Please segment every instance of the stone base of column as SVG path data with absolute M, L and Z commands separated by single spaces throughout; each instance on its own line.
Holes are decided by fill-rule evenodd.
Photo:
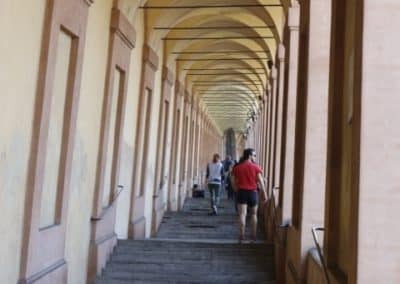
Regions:
M 274 242 L 275 248 L 275 268 L 276 282 L 279 283 L 287 283 L 285 279 L 286 255 L 286 250 L 287 232 L 287 228 L 279 228 L 281 229 L 277 229 L 277 233 L 276 233 Z
M 141 239 L 145 238 L 145 232 L 146 222 L 146 218 L 143 216 L 138 219 L 133 221 L 129 226 L 129 238 L 134 239 Z
M 146 228 L 146 218 L 144 214 L 144 207 L 145 201 L 144 196 L 140 196 L 142 197 L 136 197 L 136 198 L 133 203 L 133 210 L 129 226 L 128 231 L 129 238 L 134 239 L 141 239 L 145 238 Z
M 179 186 L 178 190 L 179 190 L 178 206 L 178 210 L 182 210 L 186 197 L 186 191 L 184 187 L 183 186 Z
M 100 274 L 102 270 L 105 266 L 109 258 L 112 253 L 114 248 L 117 244 L 117 236 L 115 233 L 111 233 L 111 234 L 102 238 L 92 241 L 91 241 L 89 249 L 88 272 L 87 279 L 87 283 L 94 283 L 96 276 Z M 63 282 L 51 282 L 54 283 L 65 283 Z
M 68 283 L 67 279 L 68 269 L 66 261 L 63 259 L 59 260 L 59 261 L 43 270 L 38 272 L 33 275 L 26 278 L 20 279 L 17 284 L 29 284 L 33 283 L 37 284 L 41 284 L 64 283 Z
M 101 271 L 105 266 L 108 259 L 117 243 L 117 236 L 114 230 L 115 226 L 116 210 L 115 202 L 113 205 L 105 209 L 104 210 L 102 216 L 98 218 L 91 218 L 91 236 L 89 248 L 88 268 L 88 272 L 87 279 L 88 283 L 93 283 L 95 278 Z
M 287 230 L 286 255 L 286 280 L 288 284 L 293 283 L 293 284 L 297 283 L 301 283 L 302 275 L 301 268 L 300 241 L 300 232 L 296 228 L 292 226 Z
M 163 196 L 163 191 L 159 190 L 157 194 L 153 197 L 153 203 L 152 222 L 152 235 L 156 234 L 163 218 L 165 210 L 165 204 Z
M 178 209 L 177 190 L 177 186 L 176 184 L 172 184 L 169 192 L 168 205 L 168 210 L 171 211 L 177 211 Z

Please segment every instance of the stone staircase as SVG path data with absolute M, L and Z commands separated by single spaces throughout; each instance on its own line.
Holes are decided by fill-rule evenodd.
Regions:
M 238 231 L 237 226 L 237 219 L 232 201 L 222 199 L 218 216 L 209 216 L 209 199 L 187 199 L 182 212 L 166 212 L 158 233 L 154 238 L 143 240 L 120 240 L 114 252 L 101 277 L 96 280 L 96 284 L 158 283 L 265 283 L 274 284 L 273 246 L 260 241 L 253 243 L 246 242 L 241 244 L 237 242 Z M 262 232 L 259 232 L 259 238 L 262 239 Z

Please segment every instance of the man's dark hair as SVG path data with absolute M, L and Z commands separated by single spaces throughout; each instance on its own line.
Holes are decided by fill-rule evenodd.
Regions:
M 252 156 L 255 151 L 253 148 L 248 148 L 244 150 L 243 155 L 243 159 L 246 160 L 250 158 L 250 156 Z

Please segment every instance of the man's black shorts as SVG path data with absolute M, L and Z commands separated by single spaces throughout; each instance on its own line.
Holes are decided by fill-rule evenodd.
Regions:
M 258 192 L 255 190 L 244 190 L 240 189 L 238 192 L 237 196 L 237 200 L 238 204 L 246 204 L 250 207 L 254 207 L 254 206 L 258 205 Z

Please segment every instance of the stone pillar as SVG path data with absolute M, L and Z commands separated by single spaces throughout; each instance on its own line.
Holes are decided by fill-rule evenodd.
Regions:
M 270 106 L 270 114 L 269 129 L 270 127 L 269 134 L 269 150 L 268 172 L 267 170 L 268 175 L 267 190 L 271 191 L 273 186 L 274 174 L 275 141 L 276 133 L 276 111 L 277 103 L 276 105 L 277 99 L 277 71 L 276 67 L 272 67 L 271 74 L 271 83 Z
M 188 164 L 189 146 L 189 142 L 191 114 L 191 107 L 189 93 L 185 90 L 184 101 L 183 124 L 183 135 L 181 145 L 181 153 L 182 157 L 181 162 L 180 177 L 179 192 L 179 196 L 178 201 L 180 210 L 183 206 L 183 204 L 186 197 L 186 192 L 188 176 Z
M 281 182 L 279 193 L 279 205 L 277 209 L 277 225 L 289 224 L 291 220 L 292 208 L 292 200 L 294 161 L 294 147 L 296 111 L 297 89 L 298 59 L 299 37 L 299 4 L 295 3 L 289 8 L 286 28 L 284 42 L 286 48 L 285 57 L 285 77 L 286 75 L 283 91 L 284 104 L 282 133 L 282 141 L 278 144 L 282 144 L 282 154 L 281 167 L 282 171 L 278 181 Z M 276 273 L 278 283 L 286 283 L 285 275 L 286 259 L 286 246 L 287 232 L 286 228 L 281 227 L 277 232 L 275 239 L 275 245 Z
M 153 235 L 157 232 L 166 208 L 167 196 L 167 186 L 169 177 L 169 163 L 166 162 L 170 158 L 169 154 L 171 151 L 171 145 L 169 131 L 171 122 L 170 115 L 170 107 L 174 81 L 173 73 L 165 66 L 163 66 L 162 75 L 162 93 L 159 110 L 157 143 L 157 147 L 155 177 L 154 190 L 153 192 L 151 234 Z
M 143 111 L 138 112 L 136 140 L 135 158 L 134 163 L 133 178 L 130 215 L 129 234 L 129 238 L 143 238 L 145 235 L 145 228 L 146 222 L 145 215 L 146 191 L 145 187 L 147 175 L 143 173 L 147 170 L 148 160 L 148 144 L 150 132 L 147 126 L 150 125 L 152 104 L 154 86 L 155 74 L 158 68 L 158 62 L 159 60 L 157 55 L 149 45 L 144 45 L 143 62 L 140 94 L 138 108 Z
M 276 133 L 275 144 L 275 166 L 274 164 L 275 169 L 273 185 L 273 190 L 275 190 L 276 196 L 280 195 L 280 191 L 281 185 L 281 165 L 282 151 L 281 153 L 282 148 L 281 143 L 282 145 L 282 136 L 283 114 L 284 92 L 285 61 L 285 47 L 281 44 L 279 44 L 278 49 L 278 64 L 279 62 L 278 69 L 278 77 L 277 108 Z
M 400 283 L 399 263 L 400 247 L 399 249 L 400 231 L 398 223 L 400 196 L 399 164 L 400 126 L 398 122 L 400 99 L 400 58 L 399 54 L 400 40 L 398 36 L 388 37 L 378 36 L 383 34 L 398 34 L 400 2 L 395 0 L 374 1 L 364 0 L 363 7 L 358 5 L 357 9 L 363 9 L 362 29 L 361 90 L 360 169 L 359 183 L 358 236 L 358 252 L 357 283 Z
M 188 196 L 191 196 L 194 179 L 194 169 L 195 151 L 196 135 L 197 113 L 197 107 L 195 99 L 191 97 L 191 111 L 190 118 L 191 116 L 190 123 L 190 128 L 188 140 L 188 170 L 186 187 L 186 191 Z
M 182 166 L 180 162 L 182 153 L 181 149 L 181 145 L 183 134 L 183 123 L 182 123 L 184 115 L 183 110 L 184 106 L 183 87 L 181 83 L 177 79 L 175 82 L 174 106 L 173 121 L 173 125 L 171 141 L 172 147 L 171 151 L 170 166 L 170 174 L 168 194 L 168 200 L 167 204 L 168 210 L 175 211 L 178 209 L 178 187 L 180 179 L 180 167 Z
M 200 145 L 201 135 L 202 115 L 202 111 L 198 102 L 197 100 L 197 107 L 195 129 L 195 139 L 194 148 L 193 153 L 194 151 L 193 171 L 193 179 L 195 184 L 199 184 L 200 182 L 199 177 L 200 179 L 199 162 L 199 157 Z
M 297 103 L 297 89 L 299 50 L 299 33 L 300 11 L 299 3 L 298 3 L 289 8 L 288 16 L 289 41 L 288 46 L 288 56 L 287 54 L 288 62 L 287 82 L 286 95 L 287 100 L 286 109 L 286 141 L 282 141 L 285 145 L 285 160 L 283 161 L 284 165 L 284 173 L 283 184 L 281 190 L 281 198 L 282 202 L 281 206 L 282 212 L 282 222 L 286 223 L 290 222 L 292 213 L 292 199 L 293 185 L 294 163 L 295 133 L 295 127 Z
M 268 150 L 269 146 L 269 98 L 268 87 L 267 90 L 265 97 L 264 95 L 265 114 L 264 120 L 265 120 L 265 142 L 264 149 L 265 147 L 264 156 L 264 166 L 263 164 L 264 175 L 267 179 L 268 177 L 268 163 L 269 155 Z
M 293 226 L 289 227 L 287 246 L 287 283 L 298 283 L 298 281 L 304 281 L 306 258 L 309 249 L 315 247 L 311 232 L 311 227 L 324 225 L 324 205 L 326 181 L 327 133 L 328 111 L 330 47 L 331 15 L 331 0 L 317 1 L 306 0 L 301 3 L 301 36 L 303 40 L 300 46 L 300 51 L 298 91 L 298 109 L 296 119 L 295 156 L 293 203 Z
M 267 176 L 265 172 L 266 168 L 267 161 L 266 159 L 267 147 L 267 143 L 268 135 L 267 137 L 268 129 L 268 108 L 267 103 L 268 99 L 267 95 L 264 95 L 263 98 L 263 107 L 264 111 L 263 122 L 263 129 L 264 127 L 263 136 L 263 165 L 262 169 L 264 170 L 264 174 L 265 178 Z

